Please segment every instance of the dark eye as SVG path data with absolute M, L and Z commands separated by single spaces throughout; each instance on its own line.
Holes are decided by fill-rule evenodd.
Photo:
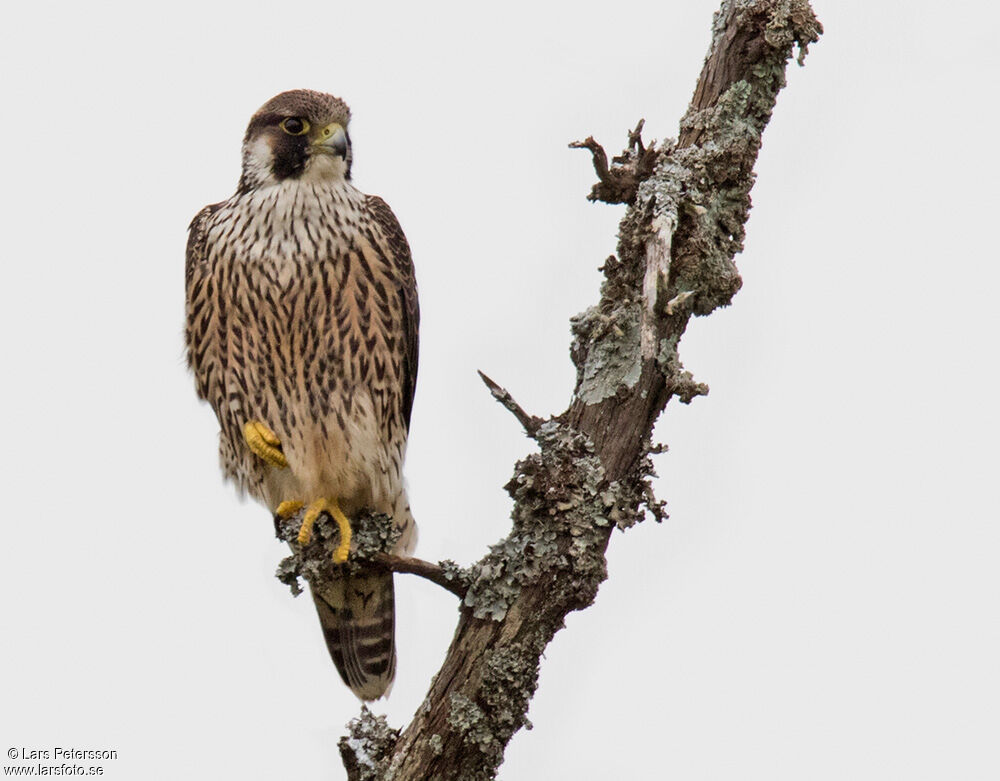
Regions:
M 294 117 L 283 119 L 280 125 L 283 131 L 291 135 L 296 136 L 305 134 L 309 129 L 309 124 L 305 119 Z

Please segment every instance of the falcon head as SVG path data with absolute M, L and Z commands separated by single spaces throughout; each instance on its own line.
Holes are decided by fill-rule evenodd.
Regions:
M 279 94 L 268 101 L 251 118 L 243 142 L 243 171 L 240 183 L 241 190 L 250 190 L 276 184 L 295 178 L 305 181 L 341 181 L 350 179 L 351 159 L 351 144 L 347 129 L 351 112 L 342 100 L 327 94 L 308 90 L 294 90 Z

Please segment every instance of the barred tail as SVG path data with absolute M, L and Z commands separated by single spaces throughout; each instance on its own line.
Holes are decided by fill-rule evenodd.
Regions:
M 379 570 L 340 579 L 326 587 L 321 593 L 312 591 L 328 650 L 341 677 L 360 699 L 368 701 L 376 699 L 388 693 L 395 675 L 396 659 L 394 637 L 394 590 L 392 573 Z

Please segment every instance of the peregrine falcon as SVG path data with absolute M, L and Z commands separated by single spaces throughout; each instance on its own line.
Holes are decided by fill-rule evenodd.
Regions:
M 279 517 L 288 519 L 305 509 L 298 542 L 308 544 L 314 522 L 326 511 L 342 529 L 335 562 L 347 559 L 350 537 L 349 518 L 366 509 L 390 515 L 401 534 L 395 553 L 410 553 L 417 538 L 402 475 L 417 369 L 419 315 L 414 271 L 408 243 L 394 214 L 382 199 L 360 192 L 351 181 L 352 148 L 348 128 L 350 112 L 344 101 L 321 92 L 298 90 L 281 93 L 264 104 L 250 119 L 242 144 L 242 175 L 233 197 L 200 210 L 190 226 L 186 257 L 186 349 L 199 396 L 211 404 L 220 424 L 220 459 L 224 474 Z M 374 700 L 389 691 L 395 671 L 393 574 L 373 568 L 312 593 L 330 655 L 345 683 L 363 700 Z

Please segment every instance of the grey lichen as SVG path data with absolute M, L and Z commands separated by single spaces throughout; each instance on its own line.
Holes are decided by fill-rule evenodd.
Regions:
M 657 363 L 666 378 L 668 386 L 673 395 L 677 396 L 682 403 L 689 404 L 695 397 L 707 395 L 710 390 L 706 384 L 696 382 L 690 372 L 684 369 L 678 354 L 678 346 L 679 336 L 675 334 L 661 340 L 659 350 L 657 354 Z
M 587 437 L 560 423 L 549 420 L 539 428 L 536 437 L 542 452 L 528 456 L 517 464 L 515 475 L 506 487 L 515 501 L 512 534 L 491 548 L 489 554 L 472 568 L 472 582 L 464 602 L 477 618 L 502 619 L 524 584 L 536 582 L 545 574 L 558 570 L 565 574 L 558 582 L 582 595 L 589 594 L 587 605 L 605 574 L 600 528 L 607 525 L 614 498 L 604 478 L 604 470 Z
M 487 757 L 497 761 L 502 758 L 503 744 L 499 744 L 493 734 L 491 723 L 480 707 L 465 696 L 459 693 L 453 693 L 450 697 L 450 705 L 447 722 L 450 727 L 462 735 L 463 741 L 466 745 L 474 747 L 481 753 Z
M 327 514 L 322 514 L 313 527 L 312 540 L 305 547 L 298 544 L 297 536 L 301 523 L 301 511 L 292 518 L 276 520 L 276 530 L 279 538 L 287 542 L 292 551 L 292 555 L 282 560 L 277 567 L 276 577 L 288 586 L 295 597 L 303 591 L 299 579 L 304 579 L 312 585 L 319 585 L 349 574 L 357 573 L 357 568 L 377 553 L 390 552 L 400 537 L 400 531 L 385 514 L 366 512 L 351 520 L 352 536 L 351 555 L 346 564 L 336 566 L 332 562 L 333 554 L 340 542 L 339 528 Z M 459 568 L 455 564 L 454 577 L 461 577 Z
M 823 29 L 807 0 L 776 0 L 768 5 L 768 15 L 764 30 L 764 38 L 771 47 L 781 54 L 781 66 L 790 58 L 794 44 L 800 48 L 796 61 L 801 66 L 808 51 L 808 45 L 817 41 Z M 736 25 L 725 12 L 731 8 L 737 15 L 760 14 L 764 5 L 758 0 L 730 0 L 713 16 L 713 37 L 715 41 Z
M 657 476 L 651 455 L 658 452 L 662 452 L 662 448 L 653 448 L 649 440 L 645 440 L 642 445 L 642 453 L 630 475 L 624 480 L 610 484 L 606 499 L 611 505 L 609 517 L 619 529 L 625 530 L 644 520 L 648 515 L 658 522 L 662 522 L 667 517 L 666 502 L 656 499 L 653 487 L 653 481 Z
M 763 130 L 769 120 L 778 91 L 784 84 L 786 62 L 794 44 L 800 45 L 800 60 L 809 42 L 816 40 L 821 29 L 806 0 L 777 0 L 763 22 L 767 53 L 750 71 L 747 78 L 730 83 L 712 107 L 690 110 L 681 122 L 681 133 L 697 133 L 700 143 L 680 147 L 665 143 L 655 173 L 640 185 L 635 207 L 637 214 L 647 214 L 649 230 L 654 234 L 645 240 L 654 242 L 658 233 L 672 251 L 669 279 L 672 295 L 685 294 L 695 315 L 704 315 L 729 304 L 742 283 L 732 258 L 743 249 L 744 227 L 751 203 L 749 194 L 754 182 L 753 164 L 759 150 Z M 761 14 L 761 3 L 743 0 L 730 5 L 737 16 Z M 716 16 L 716 38 L 737 25 L 722 11 Z M 750 20 L 740 20 L 739 25 L 751 25 Z
M 723 149 L 731 161 L 741 159 L 736 147 L 746 143 L 740 128 L 729 127 L 728 141 L 719 147 L 714 140 L 702 147 L 668 148 L 654 175 L 640 186 L 639 204 L 647 204 L 651 214 L 650 225 L 657 230 L 670 229 L 674 250 L 671 263 L 669 297 L 664 296 L 664 309 L 680 294 L 686 295 L 683 302 L 696 315 L 706 315 L 718 307 L 728 305 L 742 283 L 732 257 L 742 249 L 743 225 L 749 206 L 748 194 L 753 180 L 752 171 L 740 176 L 738 182 L 719 188 L 720 180 L 733 172 L 720 159 Z M 713 109 L 698 113 L 695 123 L 719 123 L 731 115 L 729 104 L 746 98 L 735 84 Z
M 449 581 L 460 584 L 467 590 L 471 582 L 472 574 L 470 569 L 459 565 L 452 560 L 448 559 L 438 563 L 443 571 L 445 578 Z
M 751 203 L 749 194 L 755 177 L 752 169 L 760 147 L 762 134 L 771 116 L 779 90 L 785 85 L 785 67 L 794 45 L 798 44 L 800 65 L 810 42 L 816 41 L 822 29 L 806 0 L 778 0 L 767 8 L 766 17 L 761 19 L 763 5 L 757 0 L 735 0 L 716 15 L 713 48 L 734 29 L 763 25 L 764 52 L 744 78 L 729 85 L 711 108 L 691 109 L 681 122 L 682 133 L 698 132 L 700 143 L 669 151 L 654 175 L 645 183 L 654 199 L 657 219 L 667 219 L 679 215 L 678 234 L 684 237 L 687 250 L 682 257 L 675 257 L 672 279 L 676 290 L 697 290 L 693 313 L 705 316 L 719 306 L 728 305 L 742 283 L 731 258 L 743 249 L 744 229 Z M 678 201 L 678 182 L 683 192 L 683 204 Z
M 640 378 L 642 370 L 642 341 L 641 336 L 642 308 L 639 283 L 641 276 L 634 263 L 620 261 L 616 256 L 609 256 L 601 268 L 605 278 L 602 284 L 600 303 L 571 318 L 572 339 L 571 356 L 577 368 L 577 396 L 587 404 L 595 404 L 633 388 Z M 622 251 L 628 256 L 630 247 Z M 626 215 L 634 212 L 630 207 Z
M 462 693 L 450 694 L 447 723 L 464 745 L 471 750 L 464 755 L 461 773 L 455 777 L 467 781 L 492 780 L 503 757 L 503 750 L 513 734 L 522 727 L 530 727 L 526 714 L 530 700 L 537 687 L 539 657 L 551 635 L 543 631 L 534 635 L 534 640 L 526 642 L 510 641 L 485 652 L 480 694 L 477 702 Z
M 487 655 L 483 680 L 483 688 L 485 703 L 493 730 L 508 737 L 522 727 L 528 725 L 526 714 L 530 700 L 537 686 L 539 669 L 538 658 L 543 646 L 526 647 L 524 643 L 511 643 L 494 649 Z
M 588 358 L 580 368 L 581 373 L 577 393 L 587 404 L 595 404 L 616 394 L 620 388 L 631 388 L 639 381 L 642 368 L 639 327 L 641 314 L 639 304 L 635 303 L 614 309 L 607 313 L 602 312 L 599 307 L 591 307 L 572 318 L 571 325 L 575 338 L 579 343 L 575 348 Z
M 781 64 L 782 66 L 795 45 L 800 48 L 796 59 L 797 64 L 802 66 L 810 43 L 817 42 L 822 31 L 822 27 L 807 0 L 778 0 L 765 29 L 765 39 L 776 50 L 783 53 Z M 782 79 L 781 86 L 785 85 Z
M 280 560 L 275 575 L 277 579 L 289 587 L 293 596 L 298 597 L 303 591 L 300 579 L 303 575 L 299 559 L 293 555 Z
M 362 706 L 361 713 L 347 724 L 348 734 L 339 739 L 338 746 L 350 781 L 386 781 L 389 777 L 387 772 L 389 761 L 400 735 L 399 731 L 389 727 L 385 716 L 375 716 L 366 706 Z

